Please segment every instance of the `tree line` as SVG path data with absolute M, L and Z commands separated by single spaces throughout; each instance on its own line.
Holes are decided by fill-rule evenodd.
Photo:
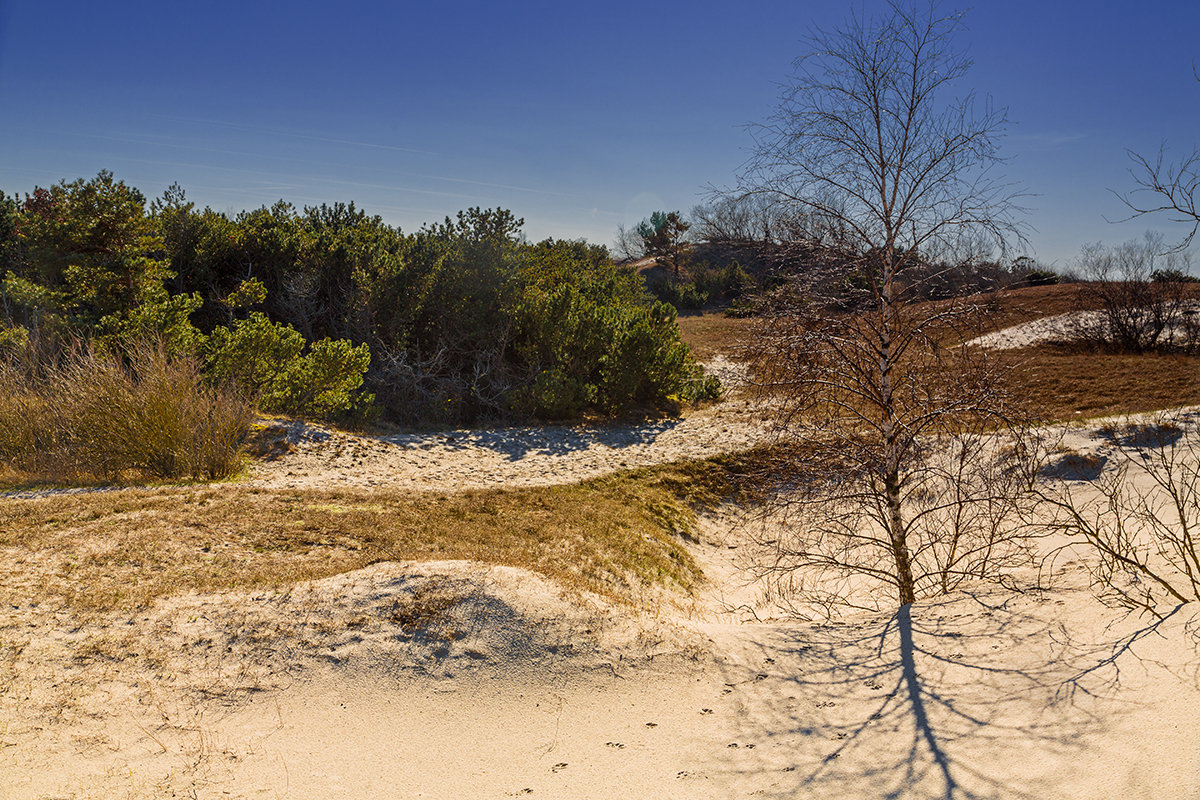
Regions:
M 531 244 L 521 234 L 522 221 L 507 210 L 473 208 L 410 234 L 349 203 L 298 208 L 285 201 L 233 215 L 195 206 L 177 184 L 149 203 L 140 191 L 103 170 L 95 178 L 66 181 L 19 196 L 0 193 L 0 348 L 11 357 L 51 360 L 74 340 L 119 348 L 139 340 L 158 339 L 169 352 L 197 355 L 210 379 L 235 382 L 269 410 L 329 418 L 380 415 L 399 422 L 467 423 L 500 417 L 570 418 L 586 413 L 617 414 L 640 404 L 667 404 L 716 392 L 715 381 L 706 380 L 681 341 L 672 308 L 648 297 L 636 272 L 615 266 L 605 247 L 554 238 Z

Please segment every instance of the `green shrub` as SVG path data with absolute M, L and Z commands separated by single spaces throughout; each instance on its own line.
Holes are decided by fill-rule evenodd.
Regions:
M 308 353 L 293 359 L 281 368 L 261 398 L 262 407 L 266 410 L 301 416 L 328 419 L 362 419 L 372 414 L 374 395 L 359 391 L 371 357 L 367 344 L 352 346 L 348 340 L 323 339 L 313 343 Z
M 313 343 L 306 354 L 304 337 L 291 326 L 273 322 L 264 314 L 256 312 L 230 326 L 215 329 L 209 339 L 207 349 L 209 375 L 217 381 L 230 381 L 252 395 L 264 411 L 325 419 L 362 418 L 371 413 L 374 396 L 360 391 L 364 374 L 371 363 L 368 345 L 353 346 L 346 340 L 323 339 Z
M 719 393 L 719 383 L 701 381 L 702 370 L 693 361 L 678 332 L 675 309 L 662 302 L 650 306 L 606 305 L 590 300 L 580 288 L 567 285 L 530 294 L 519 309 L 517 331 L 518 351 L 524 360 L 538 366 L 533 381 L 512 391 L 509 399 L 513 409 L 542 418 L 558 419 L 577 416 L 586 409 L 618 414 L 639 403 L 652 404 L 698 399 Z
M 698 310 L 713 304 L 735 300 L 755 285 L 753 277 L 734 260 L 719 269 L 710 268 L 706 263 L 692 268 L 690 280 L 685 281 L 664 277 L 651 281 L 647 287 L 657 299 L 673 306 L 679 310 Z
M 28 351 L 31 343 L 28 329 L 20 326 L 7 326 L 0 323 L 0 358 L 17 356 Z

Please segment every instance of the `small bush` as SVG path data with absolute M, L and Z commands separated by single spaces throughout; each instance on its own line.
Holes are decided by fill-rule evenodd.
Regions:
M 660 404 L 706 397 L 720 389 L 699 379 L 703 370 L 693 362 L 687 347 L 680 338 L 674 308 L 661 302 L 648 306 L 608 306 L 589 299 L 576 287 L 565 285 L 552 290 L 532 292 L 519 308 L 517 334 L 519 352 L 524 361 L 539 366 L 532 381 L 511 391 L 509 401 L 513 410 L 545 419 L 565 419 L 589 409 L 619 414 L 637 404 Z
M 367 344 L 352 346 L 348 340 L 323 339 L 313 343 L 307 354 L 294 358 L 282 366 L 261 399 L 262 406 L 267 410 L 288 414 L 326 419 L 363 419 L 371 414 L 375 395 L 359 392 L 371 357 Z
M 346 340 L 323 339 L 313 343 L 305 355 L 305 338 L 291 326 L 273 322 L 264 314 L 256 312 L 228 327 L 217 328 L 210 337 L 207 348 L 209 373 L 219 381 L 230 381 L 255 397 L 263 411 L 326 419 L 363 418 L 371 413 L 375 396 L 360 391 L 371 357 L 367 344 L 353 346 Z
M 657 299 L 673 306 L 678 310 L 697 310 L 716 303 L 735 301 L 755 285 L 753 277 L 734 260 L 717 270 L 704 263 L 692 269 L 690 281 L 680 281 L 665 277 L 649 282 L 647 287 Z
M 0 371 L 0 458 L 9 469 L 34 478 L 63 482 L 86 480 L 112 481 L 132 472 L 137 477 L 211 479 L 224 478 L 237 469 L 239 449 L 248 432 L 253 410 L 244 397 L 225 386 L 211 387 L 204 382 L 196 358 L 169 356 L 163 344 L 140 342 L 122 355 L 81 346 L 55 363 L 22 370 L 9 361 Z

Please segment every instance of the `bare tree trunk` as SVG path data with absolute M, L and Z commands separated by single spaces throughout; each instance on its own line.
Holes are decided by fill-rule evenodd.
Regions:
M 885 481 L 889 516 L 889 533 L 896 570 L 895 575 L 901 606 L 915 602 L 915 588 L 910 555 L 907 545 L 905 528 L 903 522 L 898 469 L 889 471 Z

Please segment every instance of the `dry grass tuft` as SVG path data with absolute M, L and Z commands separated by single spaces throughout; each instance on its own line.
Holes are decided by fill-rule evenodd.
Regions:
M 218 479 L 230 475 L 239 465 L 239 450 L 253 415 L 247 399 L 225 388 L 211 388 L 202 381 L 199 362 L 193 357 L 169 357 L 161 344 L 141 343 L 122 355 L 80 347 L 53 364 L 25 365 L 12 362 L 0 363 L 0 479 L 10 483 L 76 483 L 115 482 L 131 477 L 137 479 Z

